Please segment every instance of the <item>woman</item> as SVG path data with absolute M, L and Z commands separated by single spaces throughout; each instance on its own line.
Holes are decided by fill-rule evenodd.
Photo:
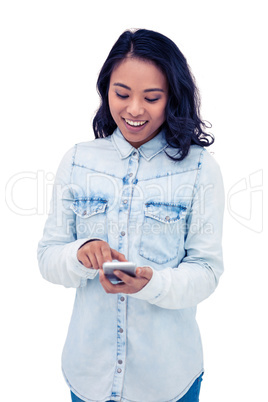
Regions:
M 198 401 L 203 370 L 202 345 L 195 317 L 197 304 L 209 296 L 215 289 L 223 270 L 221 240 L 224 197 L 221 174 L 215 159 L 203 148 L 213 143 L 213 138 L 205 132 L 206 126 L 200 117 L 198 92 L 184 56 L 171 40 L 157 32 L 142 29 L 134 32 L 126 31 L 119 37 L 103 66 L 98 79 L 98 88 L 101 99 L 101 105 L 93 121 L 96 140 L 79 144 L 66 153 L 59 167 L 55 182 L 50 214 L 38 250 L 39 267 L 44 278 L 54 283 L 77 288 L 75 304 L 62 359 L 63 374 L 70 388 L 73 401 L 137 401 L 141 402 Z M 113 260 L 134 262 L 137 266 L 135 278 L 115 269 L 114 273 L 122 282 L 113 284 L 103 273 L 102 263 Z

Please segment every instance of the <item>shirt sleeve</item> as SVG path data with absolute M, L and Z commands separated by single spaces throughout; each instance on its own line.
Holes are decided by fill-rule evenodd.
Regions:
M 79 262 L 77 258 L 77 251 L 83 244 L 92 239 L 88 238 L 77 239 L 76 228 L 76 220 L 75 213 L 70 207 L 74 199 L 72 188 L 73 185 L 71 181 L 74 156 L 76 151 L 76 147 L 74 147 L 66 153 L 61 162 L 58 169 L 53 187 L 53 191 L 49 214 L 45 225 L 42 239 L 38 243 L 37 257 L 41 274 L 47 280 L 53 283 L 62 285 L 66 287 L 78 287 L 85 286 L 87 279 L 93 279 L 97 275 L 98 271 L 94 269 L 88 269 Z
M 204 149 L 201 168 L 198 175 L 191 207 L 187 224 L 187 232 L 185 242 L 185 256 L 177 267 L 174 268 L 170 267 L 159 270 L 153 269 L 153 276 L 149 283 L 140 291 L 132 295 L 132 297 L 145 300 L 162 308 L 175 309 L 179 309 L 193 307 L 211 295 L 217 287 L 220 277 L 223 272 L 222 239 L 223 216 L 224 210 L 224 190 L 222 177 L 220 169 L 214 158 Z

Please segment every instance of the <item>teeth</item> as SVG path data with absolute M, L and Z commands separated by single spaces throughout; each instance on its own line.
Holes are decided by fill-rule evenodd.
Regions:
M 143 121 L 137 122 L 126 119 L 125 120 L 129 125 L 134 126 L 141 126 L 145 124 L 146 122 L 147 121 Z

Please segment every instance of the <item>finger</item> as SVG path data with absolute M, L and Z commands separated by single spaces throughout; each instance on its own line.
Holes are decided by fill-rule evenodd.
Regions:
M 97 258 L 98 267 L 101 268 L 102 268 L 104 262 L 108 261 L 112 261 L 111 250 L 108 244 L 103 242 L 103 243 L 100 248 L 98 248 L 95 254 L 96 260 Z
M 121 253 L 114 249 L 111 249 L 111 252 L 112 258 L 122 262 L 127 262 L 127 261 L 124 254 Z
M 141 277 L 145 278 L 149 280 L 151 279 L 153 275 L 153 271 L 152 268 L 148 267 L 140 267 L 136 268 L 136 276 L 141 278 Z
M 80 260 L 78 261 L 87 268 L 92 268 L 92 265 L 90 260 L 88 256 L 89 255 L 85 255 L 82 260 Z
M 118 285 L 116 284 L 112 284 L 107 278 L 104 273 L 102 269 L 100 269 L 99 272 L 99 280 L 106 293 L 116 293 L 120 292 L 118 289 Z
M 95 256 L 96 262 L 97 267 L 98 265 L 98 269 L 102 268 L 104 260 L 103 262 L 103 256 L 101 250 L 97 251 L 99 252 L 96 252 Z
M 90 257 L 88 254 L 87 256 L 94 270 L 95 269 L 99 269 L 98 261 L 95 254 L 94 253 L 90 253 Z
M 87 268 L 91 268 L 92 266 L 91 262 L 87 254 L 85 253 L 80 253 L 78 254 L 77 255 L 78 261 Z
M 115 269 L 114 274 L 126 284 L 130 286 L 133 284 L 133 277 L 127 274 L 122 271 L 118 270 L 116 270 Z
M 113 258 L 112 257 L 112 249 L 110 248 L 108 244 L 107 245 L 103 245 L 101 249 L 102 251 L 102 260 L 103 258 L 102 265 L 103 263 L 104 262 L 111 262 Z
M 85 267 L 90 268 L 98 269 L 99 268 L 97 260 L 95 255 L 96 253 L 96 249 L 97 251 L 100 246 L 96 244 L 100 242 L 99 241 L 96 241 L 92 242 L 88 242 L 81 247 L 78 251 L 77 255 L 78 259 Z

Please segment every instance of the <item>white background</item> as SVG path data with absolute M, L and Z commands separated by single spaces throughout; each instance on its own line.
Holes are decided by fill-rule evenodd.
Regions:
M 127 28 L 145 28 L 159 31 L 174 40 L 185 55 L 195 76 L 202 95 L 202 116 L 213 124 L 212 131 L 217 139 L 212 150 L 221 166 L 226 188 L 226 205 L 224 237 L 225 273 L 216 292 L 199 306 L 198 317 L 203 339 L 206 371 L 202 387 L 201 402 L 252 401 L 265 400 L 267 393 L 267 341 L 268 337 L 267 312 L 267 225 L 264 221 L 265 182 L 267 177 L 267 162 L 265 158 L 267 130 L 267 23 L 265 1 L 158 1 L 102 1 L 94 2 L 82 0 L 1 1 L 0 17 L 1 59 L 1 176 L 1 351 L 1 401 L 55 402 L 69 401 L 69 392 L 61 374 L 60 359 L 76 291 L 51 284 L 42 279 L 37 265 L 36 248 L 44 226 L 55 171 L 63 154 L 76 142 L 93 139 L 91 123 L 99 102 L 95 87 L 98 73 L 110 49 L 120 34 Z

